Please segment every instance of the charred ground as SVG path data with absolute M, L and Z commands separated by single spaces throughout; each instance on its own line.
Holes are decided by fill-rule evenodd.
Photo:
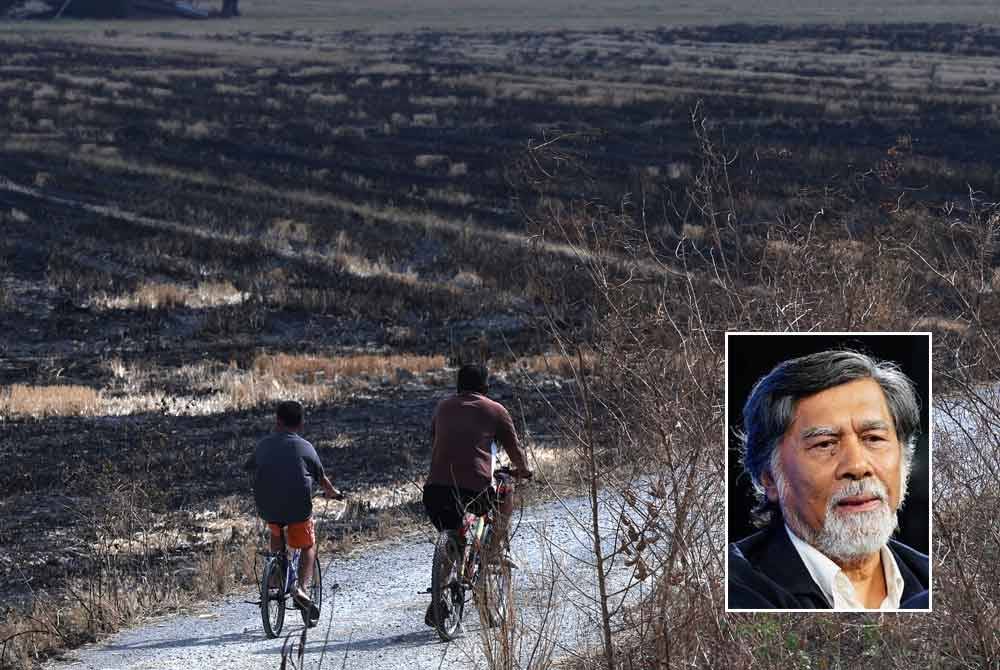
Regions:
M 532 235 L 528 220 L 536 206 L 598 194 L 597 206 L 621 207 L 623 194 L 649 212 L 651 243 L 666 248 L 699 229 L 683 215 L 701 157 L 690 123 L 697 102 L 727 145 L 737 194 L 746 193 L 747 218 L 762 229 L 790 213 L 820 211 L 845 224 L 844 237 L 891 220 L 902 197 L 935 207 L 977 191 L 999 193 L 997 110 L 1000 103 L 1000 31 L 956 25 L 859 26 L 786 28 L 742 25 L 700 29 L 495 34 L 422 32 L 389 35 L 248 32 L 199 40 L 236 48 L 225 59 L 177 53 L 190 38 L 175 32 L 151 33 L 157 52 L 118 45 L 112 30 L 103 46 L 7 35 L 0 43 L 0 178 L 0 347 L 0 386 L 84 386 L 100 394 L 100 409 L 36 416 L 4 415 L 0 440 L 3 529 L 3 582 L 56 587 L 75 559 L 61 538 L 89 532 L 77 511 L 95 503 L 99 483 L 132 479 L 157 492 L 155 503 L 162 512 L 205 509 L 247 490 L 239 467 L 251 445 L 269 425 L 269 393 L 310 392 L 308 435 L 344 489 L 410 498 L 427 466 L 426 419 L 451 382 L 447 370 L 369 372 L 324 379 L 308 372 L 265 373 L 264 357 L 279 354 L 341 358 L 361 355 L 460 358 L 470 344 L 493 355 L 499 368 L 548 348 L 534 325 L 552 278 L 574 282 L 577 260 L 571 252 Z M 527 378 L 510 369 L 500 376 L 499 396 L 519 408 L 518 424 L 542 435 L 553 418 Z M 529 179 L 533 146 L 557 138 L 566 148 L 559 174 L 540 191 Z

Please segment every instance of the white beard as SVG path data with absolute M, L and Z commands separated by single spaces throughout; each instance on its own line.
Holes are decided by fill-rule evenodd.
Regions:
M 836 492 L 828 503 L 823 527 L 817 531 L 811 528 L 790 505 L 786 505 L 787 493 L 786 483 L 778 467 L 774 473 L 782 512 L 790 528 L 801 538 L 838 563 L 853 563 L 878 551 L 887 543 L 897 526 L 897 514 L 890 509 L 887 489 L 880 481 L 872 477 L 851 482 Z M 882 500 L 877 508 L 869 511 L 844 514 L 837 511 L 837 503 L 844 498 L 864 495 L 876 495 Z

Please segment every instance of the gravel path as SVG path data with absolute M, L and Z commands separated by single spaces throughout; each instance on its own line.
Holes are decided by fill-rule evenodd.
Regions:
M 432 547 L 426 533 L 406 536 L 392 543 L 369 548 L 347 558 L 335 557 L 324 573 L 325 600 L 320 624 L 308 634 L 304 667 L 385 670 L 432 668 L 486 668 L 483 638 L 474 608 L 467 611 L 464 636 L 449 644 L 440 642 L 435 632 L 422 623 L 429 596 L 420 593 L 428 588 Z M 523 662 L 549 648 L 558 656 L 594 642 L 597 629 L 586 600 L 596 592 L 593 569 L 586 560 L 591 540 L 568 519 L 589 519 L 590 512 L 583 499 L 549 503 L 525 510 L 512 545 L 512 554 L 520 566 L 514 577 L 518 617 L 525 628 L 536 633 L 525 637 L 519 652 Z M 242 601 L 257 598 L 252 592 L 205 605 L 200 613 L 168 618 L 117 635 L 105 641 L 73 652 L 74 660 L 49 663 L 50 670 L 113 669 L 201 670 L 211 668 L 242 670 L 280 667 L 283 639 L 268 640 L 263 634 L 258 607 Z M 297 611 L 288 610 L 284 632 L 297 641 L 302 628 Z M 607 533 L 612 533 L 610 506 L 603 505 L 601 517 Z M 619 583 L 628 576 L 625 570 L 616 572 Z M 541 606 L 550 599 L 557 604 L 552 609 Z M 329 556 L 322 558 L 324 567 L 331 561 Z M 333 593 L 335 581 L 341 588 Z

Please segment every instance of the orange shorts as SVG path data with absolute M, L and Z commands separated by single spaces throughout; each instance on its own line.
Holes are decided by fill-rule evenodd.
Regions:
M 278 540 L 281 536 L 282 528 L 287 528 L 287 545 L 293 549 L 304 549 L 312 546 L 315 542 L 315 537 L 313 520 L 310 518 L 304 521 L 283 525 L 269 522 L 268 525 L 272 538 Z

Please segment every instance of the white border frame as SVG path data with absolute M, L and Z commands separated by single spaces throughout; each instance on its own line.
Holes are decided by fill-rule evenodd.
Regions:
M 870 331 L 848 332 L 823 331 L 819 332 L 772 331 L 727 331 L 725 335 L 724 354 L 724 406 L 723 433 L 725 482 L 724 487 L 724 515 L 726 546 L 724 561 L 724 612 L 729 613 L 842 613 L 846 614 L 869 613 L 890 613 L 929 614 L 933 612 L 933 499 L 933 435 L 934 431 L 933 378 L 933 333 L 929 331 L 888 331 L 884 332 Z M 728 512 L 729 490 L 729 339 L 731 335 L 748 335 L 759 336 L 774 335 L 807 337 L 812 336 L 856 337 L 871 336 L 926 336 L 928 340 L 928 357 L 927 361 L 928 379 L 928 435 L 928 555 L 930 559 L 928 577 L 928 609 L 905 609 L 879 610 L 875 609 L 855 610 L 811 609 L 731 609 L 729 605 L 729 521 Z

